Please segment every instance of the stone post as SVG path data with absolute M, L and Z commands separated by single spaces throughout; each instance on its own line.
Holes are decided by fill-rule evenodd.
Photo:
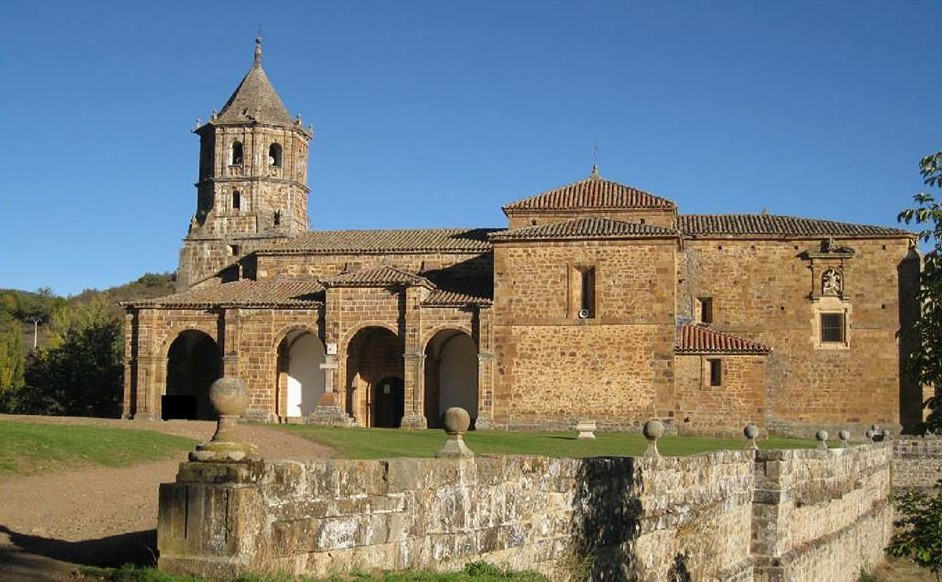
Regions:
M 664 431 L 664 425 L 659 420 L 653 419 L 646 422 L 643 426 L 643 434 L 648 441 L 648 446 L 644 454 L 645 457 L 661 457 L 657 445 L 657 439 L 663 435 Z
M 448 437 L 443 448 L 436 453 L 436 457 L 443 458 L 472 458 L 474 455 L 472 451 L 468 449 L 463 440 L 463 436 L 468 430 L 470 426 L 470 415 L 465 409 L 458 407 L 453 407 L 446 410 L 443 417 L 443 421 L 444 429 Z
M 747 449 L 758 450 L 756 439 L 759 431 L 757 426 L 755 424 L 749 423 L 744 428 L 743 432 L 746 439 L 748 439 Z
M 221 462 L 226 463 L 255 461 L 260 460 L 257 448 L 253 444 L 242 441 L 237 434 L 236 427 L 239 417 L 245 413 L 249 403 L 249 393 L 244 383 L 237 378 L 224 377 L 214 381 L 210 388 L 210 400 L 218 414 L 217 429 L 210 442 L 199 443 L 194 451 L 189 454 L 190 462 Z

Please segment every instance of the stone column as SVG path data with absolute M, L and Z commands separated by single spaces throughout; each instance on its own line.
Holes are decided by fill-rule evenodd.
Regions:
M 122 410 L 121 419 L 130 419 L 132 416 L 133 390 L 135 382 L 135 374 L 136 360 L 133 356 L 133 348 L 134 328 L 133 323 L 134 319 L 134 315 L 126 311 L 124 321 L 124 335 L 125 337 L 123 362 L 124 366 L 123 389 Z
M 479 308 L 476 314 L 476 330 L 478 349 L 478 415 L 475 427 L 485 429 L 494 428 L 494 376 L 496 368 L 496 356 L 493 350 L 492 326 L 493 318 L 493 310 L 489 308 Z
M 495 367 L 496 359 L 495 355 L 491 352 L 478 352 L 478 416 L 474 428 L 487 429 L 494 427 L 493 404 L 493 376 Z
M 156 355 L 147 355 L 137 357 L 137 377 L 138 383 L 137 408 L 134 419 L 159 420 L 161 415 L 160 398 L 163 392 L 163 388 L 160 384 L 158 376 L 158 367 L 162 364 L 166 367 L 166 359 Z
M 404 387 L 405 411 L 400 428 L 417 429 L 427 429 L 427 421 L 424 415 L 424 373 L 425 353 L 412 351 L 403 354 L 404 364 Z
M 404 319 L 404 351 L 403 355 L 404 365 L 404 414 L 400 428 L 417 429 L 427 429 L 427 423 L 424 413 L 424 364 L 425 356 L 423 347 L 421 343 L 421 302 L 427 292 L 424 287 L 412 286 L 405 289 L 405 302 L 404 311 L 401 315 Z

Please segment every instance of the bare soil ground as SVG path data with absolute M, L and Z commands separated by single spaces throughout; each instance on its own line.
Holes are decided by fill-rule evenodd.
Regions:
M 79 565 L 116 566 L 126 563 L 145 565 L 155 564 L 158 484 L 174 480 L 181 459 L 153 462 L 124 468 L 88 467 L 74 469 L 59 467 L 55 472 L 34 476 L 0 478 L 0 581 L 68 580 L 75 578 Z M 191 438 L 195 441 L 209 440 L 215 429 L 215 423 L 207 421 L 127 421 L 108 419 L 0 415 L 0 420 L 95 425 L 157 431 Z M 240 425 L 239 430 L 247 441 L 257 444 L 265 458 L 301 460 L 330 457 L 330 450 L 293 435 L 259 425 Z

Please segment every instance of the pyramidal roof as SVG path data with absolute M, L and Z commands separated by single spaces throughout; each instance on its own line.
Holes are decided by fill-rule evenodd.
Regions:
M 665 209 L 675 209 L 676 205 L 671 201 L 636 188 L 603 178 L 594 167 L 592 173 L 588 178 L 511 203 L 503 207 L 504 212 L 525 211 L 546 211 L 588 209 L 658 208 Z
M 295 121 L 288 112 L 262 67 L 262 53 L 261 38 L 257 37 L 255 41 L 255 51 L 253 65 L 219 113 L 211 121 L 215 124 L 241 124 L 253 122 L 276 125 L 294 125 Z

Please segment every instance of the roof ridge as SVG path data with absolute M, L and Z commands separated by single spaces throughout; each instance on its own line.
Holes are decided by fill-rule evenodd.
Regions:
M 503 212 L 520 210 L 535 211 L 567 208 L 676 208 L 676 204 L 668 199 L 644 190 L 603 177 L 593 173 L 589 177 L 538 193 L 502 206 Z

